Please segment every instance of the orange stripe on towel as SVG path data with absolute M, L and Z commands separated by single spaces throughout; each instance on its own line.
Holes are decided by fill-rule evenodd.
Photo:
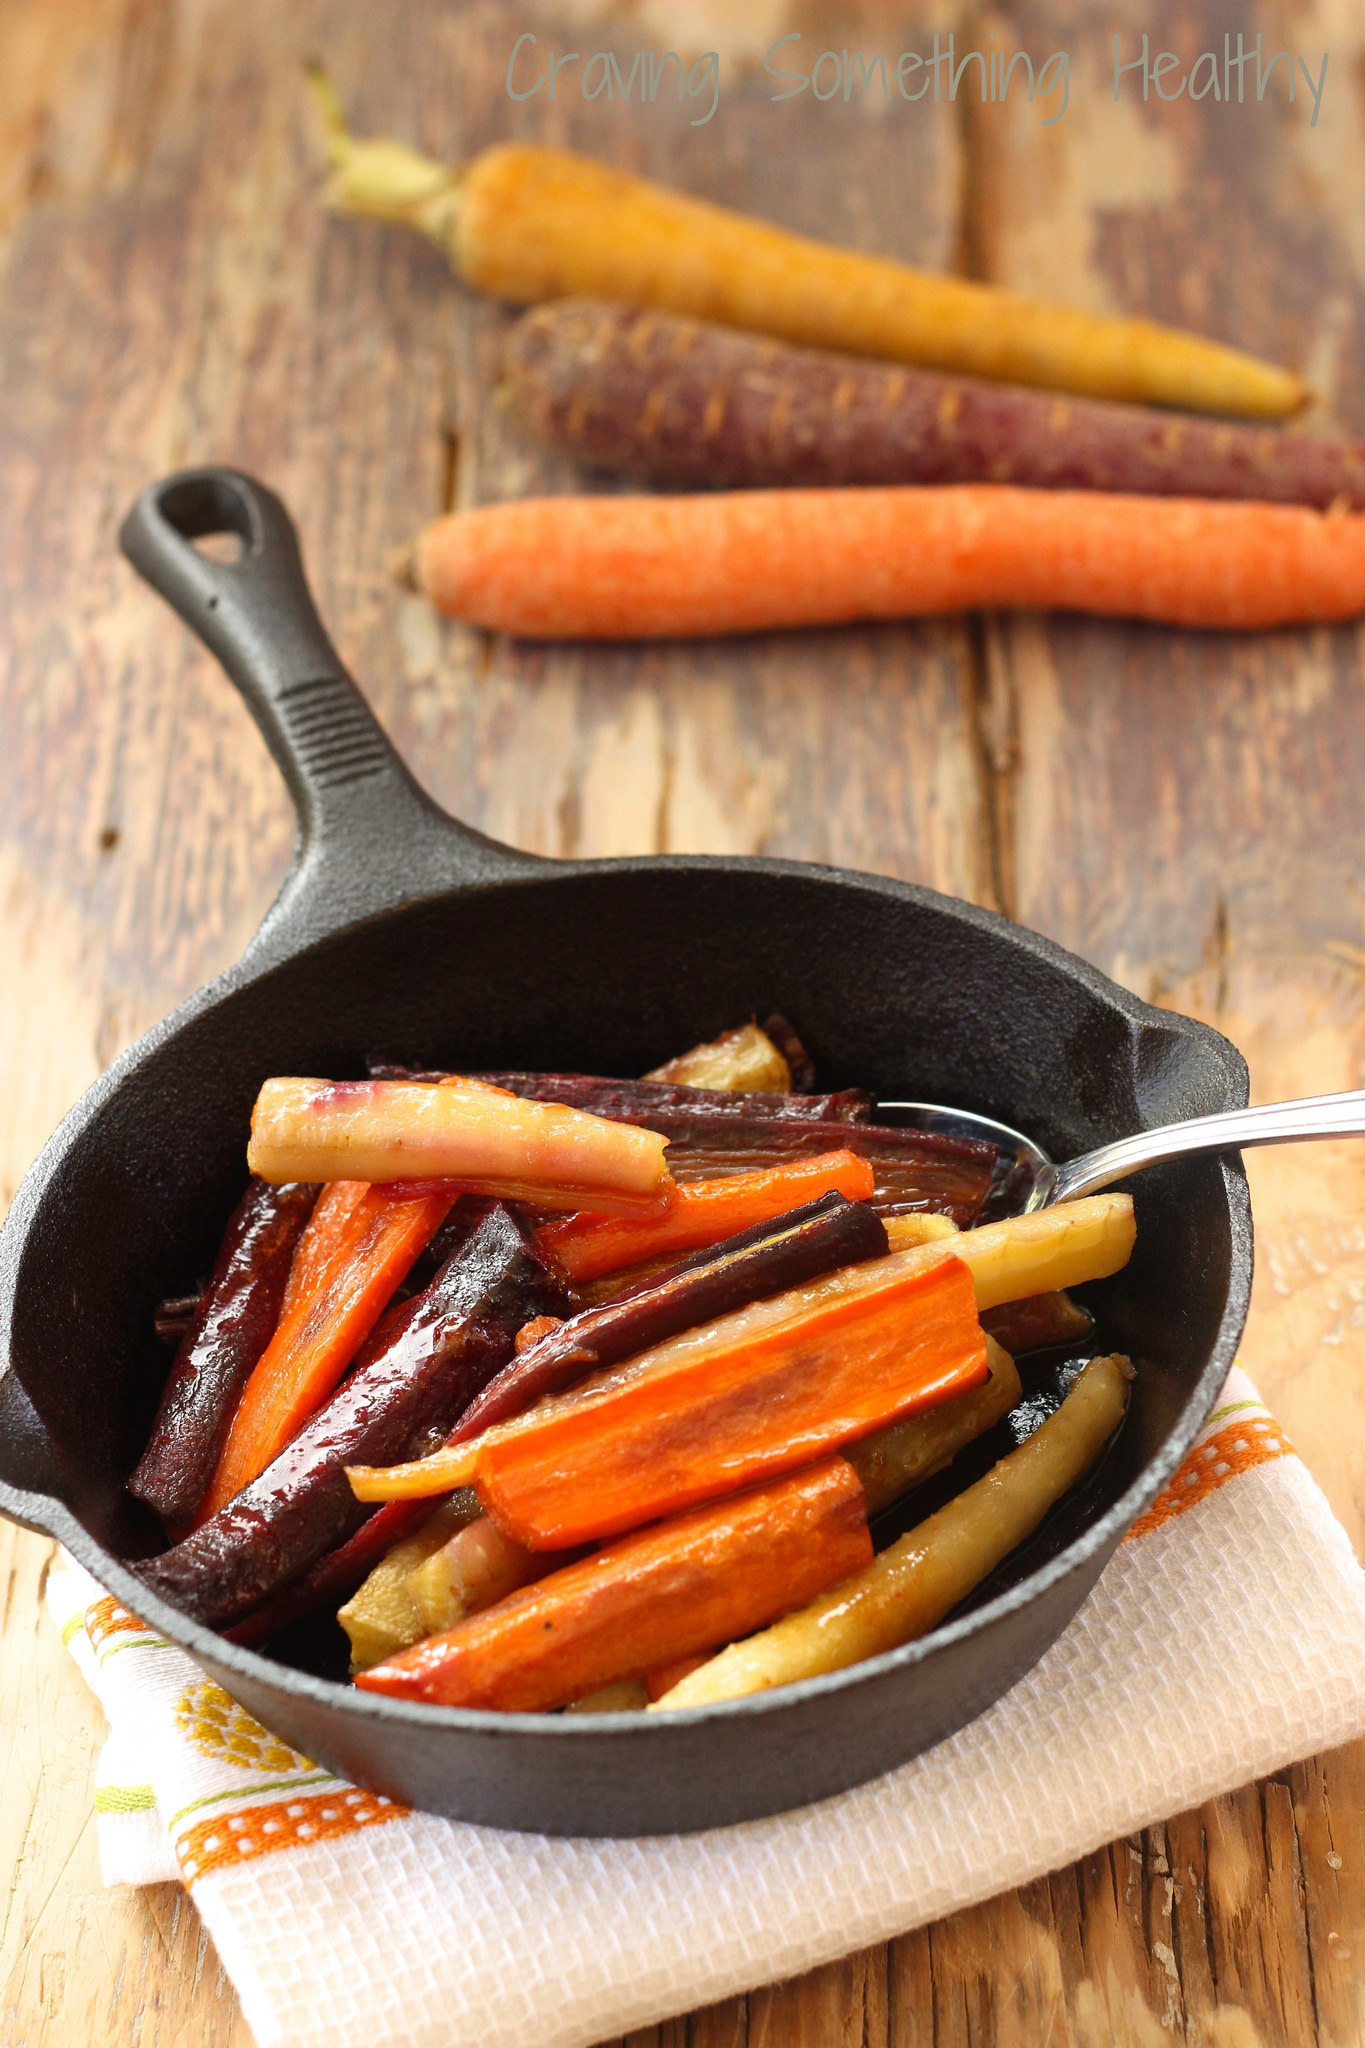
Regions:
M 98 1652 L 104 1643 L 114 1636 L 123 1633 L 145 1634 L 154 1633 L 112 1597 L 106 1595 L 85 1610 L 84 1624 L 92 1649 Z
M 203 1819 L 176 1839 L 176 1850 L 185 1880 L 192 1883 L 227 1866 L 235 1867 L 274 1851 L 307 1847 L 408 1816 L 409 1808 L 382 1796 L 349 1787 L 248 1807 L 236 1813 Z
M 1128 1540 L 1144 1535 L 1192 1507 L 1230 1479 L 1254 1467 L 1295 1452 L 1278 1423 L 1268 1415 L 1256 1414 L 1228 1425 L 1198 1445 L 1183 1462 L 1172 1481 L 1128 1532 Z

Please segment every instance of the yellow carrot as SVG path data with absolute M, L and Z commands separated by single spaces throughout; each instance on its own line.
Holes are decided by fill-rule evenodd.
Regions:
M 663 1155 L 667 1139 L 649 1131 L 559 1104 L 526 1099 L 454 1078 L 438 1082 L 383 1080 L 333 1082 L 303 1077 L 276 1077 L 263 1082 L 253 1109 L 249 1161 L 264 1180 L 275 1182 L 305 1177 L 287 1170 L 291 1161 L 309 1160 L 316 1180 L 358 1179 L 416 1193 L 447 1183 L 449 1192 L 470 1191 L 567 1210 L 650 1212 L 662 1206 L 672 1186 Z
M 533 638 L 623 639 L 693 637 L 1012 607 L 1148 619 L 1175 626 L 1246 630 L 1347 620 L 1365 611 L 1365 516 L 1295 507 L 979 485 L 736 492 L 679 497 L 598 496 L 523 500 L 446 514 L 419 535 L 412 558 L 416 581 L 442 611 L 487 628 Z
M 439 243 L 466 284 L 521 304 L 580 294 L 664 309 L 806 343 L 1021 383 L 1214 412 L 1278 418 L 1299 410 L 1308 395 L 1300 377 L 1226 346 L 1148 321 L 1095 315 L 813 240 L 673 191 L 573 153 L 510 143 L 486 149 L 463 167 L 447 167 L 395 141 L 354 141 L 330 86 L 313 74 L 333 168 L 326 198 L 340 210 L 404 222 Z

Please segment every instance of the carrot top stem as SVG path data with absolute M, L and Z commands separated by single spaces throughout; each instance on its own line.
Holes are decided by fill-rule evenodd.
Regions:
M 324 191 L 325 204 L 338 210 L 399 222 L 420 231 L 447 250 L 452 246 L 459 210 L 462 173 L 396 140 L 361 140 L 350 135 L 337 93 L 319 64 L 305 66 L 305 75 L 322 123 L 331 173 Z

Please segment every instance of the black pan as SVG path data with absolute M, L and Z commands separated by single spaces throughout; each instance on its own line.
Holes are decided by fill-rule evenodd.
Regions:
M 1068 1624 L 1126 1529 L 1173 1473 L 1215 1400 L 1246 1317 L 1253 1256 L 1247 1185 L 1236 1158 L 1186 1160 L 1137 1178 L 1138 1251 L 1126 1272 L 1094 1291 L 1106 1344 L 1129 1350 L 1139 1367 L 1129 1419 L 1080 1510 L 1062 1517 L 986 1597 L 927 1638 L 849 1671 L 718 1708 L 658 1716 L 509 1716 L 388 1701 L 223 1640 L 148 1594 L 124 1563 L 160 1542 L 123 1487 L 149 1431 L 167 1355 L 151 1338 L 154 1305 L 205 1269 L 245 1177 L 244 1143 L 257 1086 L 272 1072 L 357 1076 L 371 1051 L 426 1066 L 561 1068 L 631 1075 L 745 1017 L 780 1009 L 794 1019 L 828 1087 L 863 1083 L 885 1096 L 940 1100 L 1005 1118 L 1062 1158 L 1137 1128 L 1244 1105 L 1247 1073 L 1237 1050 L 1203 1024 L 1147 1006 L 1047 940 L 980 909 L 898 881 L 773 860 L 676 858 L 560 863 L 511 851 L 445 816 L 414 783 L 344 671 L 313 609 L 290 519 L 271 492 L 239 473 L 208 468 L 171 477 L 143 493 L 121 532 L 126 554 L 216 654 L 249 705 L 286 779 L 301 821 L 297 857 L 277 900 L 242 960 L 121 1056 L 70 1112 L 22 1185 L 0 1239 L 0 1511 L 58 1538 L 109 1590 L 177 1643 L 270 1729 L 346 1776 L 428 1810 L 513 1829 L 596 1835 L 699 1829 L 792 1808 L 873 1777 L 940 1740 L 1005 1693 Z M 217 531 L 241 536 L 238 562 L 209 560 L 190 540 Z

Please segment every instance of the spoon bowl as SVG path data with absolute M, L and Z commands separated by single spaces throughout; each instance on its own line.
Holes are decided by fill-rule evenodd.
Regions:
M 1144 1130 L 1061 1163 L 1053 1162 L 1037 1143 L 1016 1128 L 990 1117 L 935 1104 L 907 1101 L 879 1101 L 878 1112 L 888 1123 L 939 1135 L 994 1143 L 1000 1152 L 980 1220 L 1027 1213 L 1099 1192 L 1140 1169 L 1185 1156 L 1239 1150 L 1258 1145 L 1311 1141 L 1365 1135 L 1365 1091 L 1358 1090 L 1219 1113 Z

